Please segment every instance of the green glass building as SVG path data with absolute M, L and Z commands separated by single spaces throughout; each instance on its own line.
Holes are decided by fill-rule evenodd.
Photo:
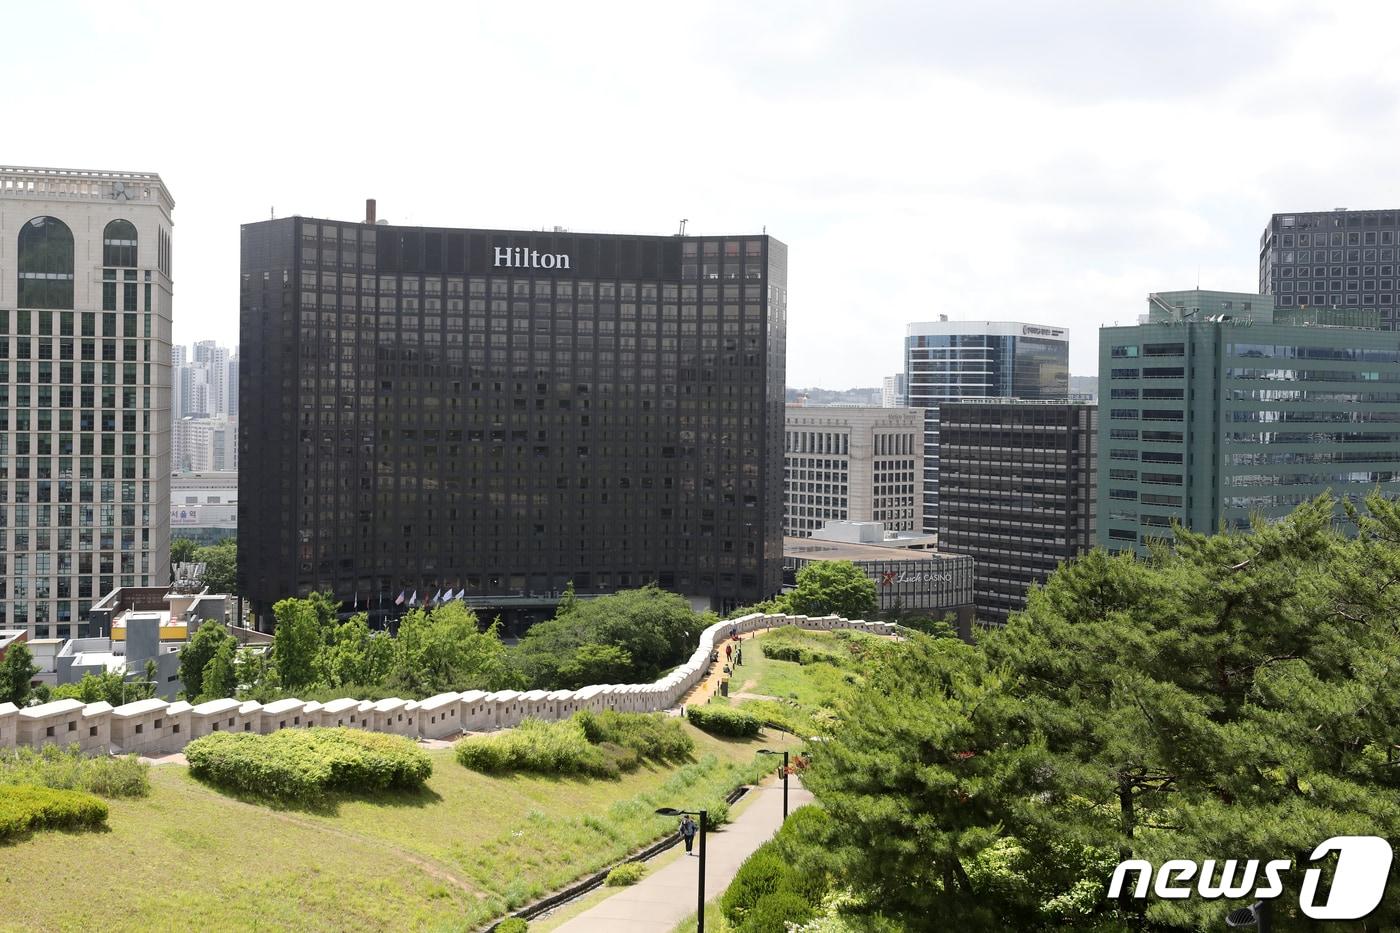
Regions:
M 1152 294 L 1146 317 L 1137 325 L 1100 329 L 1100 382 L 1098 543 L 1112 550 L 1143 549 L 1150 538 L 1170 538 L 1173 519 L 1196 532 L 1248 526 L 1253 515 L 1278 519 L 1328 489 L 1340 498 L 1359 499 L 1378 486 L 1388 495 L 1400 494 L 1400 334 L 1380 330 L 1378 316 L 1372 308 L 1274 308 L 1272 296 L 1195 290 Z

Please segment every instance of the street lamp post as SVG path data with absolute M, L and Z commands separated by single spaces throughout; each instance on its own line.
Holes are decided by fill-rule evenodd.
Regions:
M 789 791 L 788 776 L 789 778 L 789 752 L 785 750 L 781 752 L 765 749 L 760 749 L 757 754 L 774 755 L 782 754 L 783 759 L 783 764 L 781 769 L 783 788 L 783 798 L 782 813 L 784 823 L 788 815 Z
M 699 852 L 697 910 L 697 933 L 704 933 L 705 921 L 705 877 L 706 855 L 706 836 L 708 828 L 708 810 L 688 811 L 667 807 L 655 809 L 657 814 L 666 816 L 695 815 L 699 817 Z

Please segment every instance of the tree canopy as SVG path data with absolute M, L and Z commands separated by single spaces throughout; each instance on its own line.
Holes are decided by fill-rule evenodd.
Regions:
M 1306 928 L 1297 908 L 1299 883 L 1311 848 L 1332 835 L 1400 836 L 1400 693 L 1394 686 L 1400 648 L 1400 508 L 1377 495 L 1349 514 L 1359 533 L 1349 540 L 1332 527 L 1333 501 L 1322 498 L 1280 521 L 1209 536 L 1177 529 L 1174 545 L 1157 547 L 1147 559 L 1096 551 L 1064 566 L 1031 595 L 1026 609 L 974 646 L 917 637 L 870 677 L 814 760 L 805 780 L 832 813 L 831 862 L 854 881 L 866 907 L 895 913 L 912 928 L 992 929 L 1215 929 L 1233 903 L 1199 898 L 1106 901 L 1107 877 L 1120 859 L 1292 859 L 1274 920 L 1277 931 Z M 1368 929 L 1387 929 L 1400 924 L 1400 905 L 1382 903 Z
M 179 675 L 186 697 L 195 700 L 204 694 L 203 678 L 207 666 L 221 645 L 227 643 L 232 645 L 234 640 L 223 624 L 209 619 L 203 623 L 180 649 Z
M 796 588 L 784 595 L 789 612 L 800 615 L 819 616 L 833 614 L 850 619 L 860 619 L 875 613 L 879 607 L 875 582 L 851 561 L 814 561 L 803 566 L 796 575 Z
M 17 705 L 23 705 L 30 693 L 30 685 L 33 677 L 40 669 L 33 663 L 32 654 L 26 644 L 16 641 L 7 649 L 4 657 L 0 659 L 0 703 L 7 702 Z
M 513 652 L 513 660 L 531 687 L 549 689 L 572 689 L 592 683 L 649 681 L 666 668 L 682 661 L 692 650 L 704 624 L 683 598 L 653 585 L 586 600 L 574 600 L 562 614 L 532 627 Z

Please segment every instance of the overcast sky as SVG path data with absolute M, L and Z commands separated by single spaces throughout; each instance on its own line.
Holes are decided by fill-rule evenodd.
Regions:
M 1150 291 L 1202 287 L 1247 291 L 1257 288 L 1257 239 L 1273 211 L 1400 206 L 1395 190 L 1400 149 L 1400 4 L 1338 3 L 953 2 L 651 3 L 637 3 L 54 3 L 6 6 L 0 72 L 8 89 L 0 161 L 10 164 L 160 172 L 175 197 L 175 341 L 237 341 L 238 224 L 292 213 L 358 221 L 370 196 L 390 223 L 669 234 L 684 216 L 694 234 L 769 232 L 790 245 L 787 384 L 836 388 L 873 384 L 898 369 L 905 323 L 930 319 L 1016 319 L 1071 327 L 1073 374 L 1095 373 L 1099 324 L 1134 321 Z

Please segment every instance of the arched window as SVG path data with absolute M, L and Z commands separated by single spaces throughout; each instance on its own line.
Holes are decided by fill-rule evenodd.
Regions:
M 133 224 L 125 220 L 114 220 L 107 225 L 104 231 L 103 252 L 103 265 L 107 267 L 135 267 L 137 263 L 137 232 Z
M 18 306 L 22 308 L 45 309 L 72 309 L 74 300 L 74 241 L 70 228 L 58 219 L 46 215 L 32 219 L 22 226 L 18 239 Z

